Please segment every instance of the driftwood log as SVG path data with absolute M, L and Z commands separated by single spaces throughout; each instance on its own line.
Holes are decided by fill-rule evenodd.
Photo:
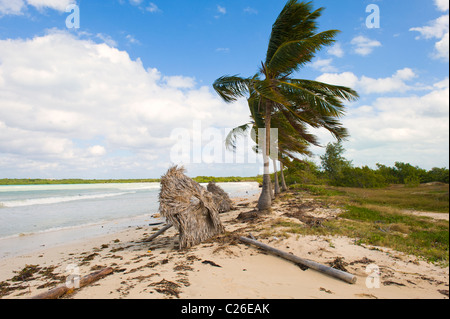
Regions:
M 228 194 L 219 186 L 214 182 L 210 182 L 207 186 L 207 190 L 213 194 L 213 199 L 215 200 L 216 204 L 218 207 L 219 213 L 224 213 L 229 211 L 233 209 L 233 203 Z
M 184 168 L 180 167 L 174 166 L 161 178 L 161 188 L 159 196 L 159 200 L 160 206 L 159 210 L 161 215 L 178 230 L 180 241 L 180 249 L 192 247 L 204 241 L 225 231 L 219 217 L 219 210 L 212 194 L 199 184 L 184 174 Z
M 67 284 L 64 284 L 48 291 L 35 296 L 30 299 L 57 299 L 61 297 L 73 289 L 69 288 Z M 106 276 L 112 273 L 113 269 L 109 267 L 96 272 L 92 273 L 81 278 L 79 284 L 79 289 Z
M 357 280 L 356 276 L 348 273 L 325 265 L 309 260 L 301 258 L 289 253 L 276 249 L 258 241 L 249 238 L 243 237 L 239 237 L 240 240 L 246 243 L 254 245 L 260 248 L 297 264 L 303 265 L 320 272 L 339 279 L 351 284 L 355 284 Z
M 148 238 L 142 241 L 143 242 L 150 242 L 165 232 L 173 226 L 170 224 L 169 224 L 165 226 L 157 232 Z

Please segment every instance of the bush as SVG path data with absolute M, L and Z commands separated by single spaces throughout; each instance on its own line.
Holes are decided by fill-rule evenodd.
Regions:
M 322 168 L 320 169 L 314 162 L 308 161 L 294 161 L 285 165 L 289 168 L 285 171 L 285 180 L 288 185 L 297 184 L 303 185 L 307 184 L 312 185 L 316 185 L 325 183 L 334 186 L 365 188 L 380 188 L 385 187 L 391 184 L 404 184 L 408 187 L 416 187 L 423 183 L 436 182 L 449 183 L 449 170 L 446 168 L 434 168 L 429 171 L 408 163 L 396 162 L 393 168 L 382 164 L 376 164 L 377 168 L 373 170 L 367 166 L 355 167 L 352 165 L 352 161 L 347 160 L 343 155 L 345 150 L 341 143 L 328 143 L 324 156 L 320 156 Z
M 431 170 L 426 173 L 425 180 L 424 182 L 436 182 L 449 183 L 449 169 L 443 168 L 432 168 Z
M 417 187 L 419 186 L 421 181 L 419 177 L 417 176 L 412 175 L 405 178 L 404 183 L 406 187 Z
M 384 187 L 388 185 L 384 177 L 378 172 L 369 168 L 367 165 L 361 168 L 357 167 L 356 168 L 350 167 L 343 170 L 343 177 L 338 186 L 356 187 L 363 188 L 379 188 Z
M 291 162 L 288 168 L 285 172 L 285 180 L 287 185 L 298 184 L 322 184 L 323 182 L 321 177 L 321 173 L 317 165 L 313 162 L 305 160 L 301 162 L 297 161 Z

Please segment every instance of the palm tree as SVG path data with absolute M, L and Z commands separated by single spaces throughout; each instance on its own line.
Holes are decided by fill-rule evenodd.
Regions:
M 284 172 L 284 166 L 283 161 L 280 161 L 280 168 L 281 184 L 281 188 L 282 192 L 288 191 L 286 190 L 288 189 L 285 181 Z
M 343 101 L 353 101 L 359 96 L 355 91 L 347 87 L 337 86 L 309 80 L 293 79 L 291 75 L 312 60 L 317 52 L 325 46 L 331 45 L 339 31 L 332 30 L 316 33 L 318 26 L 316 21 L 321 15 L 323 7 L 313 11 L 312 4 L 293 0 L 289 0 L 273 25 L 265 61 L 261 63 L 261 68 L 258 74 L 252 77 L 244 78 L 237 75 L 220 77 L 213 84 L 214 89 L 226 102 L 231 103 L 242 97 L 248 97 L 249 107 L 257 110 L 264 115 L 264 125 L 266 129 L 263 154 L 264 165 L 263 189 L 258 202 L 258 210 L 268 210 L 271 206 L 269 166 L 270 135 L 271 119 L 275 114 L 282 115 L 292 128 L 298 131 L 308 125 L 314 128 L 323 127 L 332 133 L 339 141 L 347 136 L 347 132 L 338 119 L 345 114 Z
M 283 165 L 290 163 L 290 160 L 298 160 L 297 155 L 302 155 L 311 156 L 312 154 L 308 147 L 312 144 L 319 146 L 315 136 L 307 133 L 304 126 L 298 125 L 296 131 L 281 113 L 271 116 L 271 127 L 278 129 L 277 153 L 271 158 L 273 162 L 275 174 L 275 184 L 274 191 L 275 195 L 280 193 L 277 173 L 276 160 L 280 160 L 281 182 L 281 190 L 286 192 L 287 188 L 284 178 Z M 228 150 L 235 151 L 237 147 L 237 141 L 239 137 L 247 135 L 253 130 L 252 137 L 256 145 L 253 149 L 256 153 L 260 152 L 258 144 L 258 128 L 264 128 L 265 122 L 263 117 L 255 105 L 249 103 L 249 107 L 251 112 L 251 120 L 250 122 L 232 129 L 228 134 L 225 140 L 225 145 Z

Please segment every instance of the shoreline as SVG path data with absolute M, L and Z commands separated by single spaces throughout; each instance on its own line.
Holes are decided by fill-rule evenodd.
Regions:
M 41 230 L 28 228 L 30 229 L 18 231 L 11 235 L 7 234 L 0 238 L 0 260 L 6 258 L 34 252 L 40 250 L 44 247 L 50 248 L 101 236 L 121 231 L 131 227 L 146 227 L 153 223 L 163 221 L 159 218 L 151 217 L 157 213 L 157 198 L 145 209 L 149 211 L 145 213 L 141 212 L 137 214 L 125 213 L 132 216 L 122 216 L 110 217 L 106 214 L 99 220 L 93 219 L 93 221 L 86 220 L 82 220 L 80 225 L 78 221 L 72 225 L 50 228 Z M 59 190 L 62 185 L 64 189 L 93 188 L 114 188 L 119 187 L 120 191 L 141 189 L 144 183 L 135 183 L 127 184 L 92 184 L 88 185 L 80 184 L 56 185 L 39 185 L 50 189 L 57 187 Z M 255 187 L 248 189 L 247 182 L 231 182 L 228 184 L 235 188 L 236 194 L 229 194 L 236 197 L 242 196 L 246 188 L 251 193 L 255 191 Z M 57 204 L 67 204 L 64 197 L 44 197 L 43 200 L 58 200 Z M 35 185 L 11 186 L 14 187 L 19 187 L 23 190 L 34 190 Z M 101 193 L 102 198 L 117 197 L 119 193 Z M 69 195 L 77 200 L 83 198 L 79 195 Z M 48 206 L 48 211 L 57 210 L 54 206 Z M 151 189 L 156 189 L 156 183 L 150 183 Z M 98 194 L 94 195 L 89 193 L 83 197 L 100 196 Z M 128 207 L 124 207 L 124 211 L 128 211 Z M 84 209 L 83 212 L 89 212 L 89 210 Z M 42 197 L 36 200 L 42 201 Z M 77 202 L 72 200 L 70 204 Z M 20 219 L 14 222 L 19 223 Z M 145 190 L 149 187 L 145 185 Z M 30 208 L 34 205 L 28 205 Z
M 270 232 L 270 225 L 275 220 L 291 221 L 280 202 L 274 204 L 272 213 L 253 220 L 245 221 L 236 219 L 242 213 L 249 213 L 256 204 L 257 195 L 247 198 L 233 199 L 238 209 L 220 215 L 227 232 L 223 235 L 186 250 L 177 250 L 178 235 L 173 227 L 150 243 L 141 243 L 163 226 L 133 227 L 120 232 L 76 243 L 50 248 L 24 255 L 0 260 L 0 288 L 3 281 L 3 299 L 29 298 L 64 283 L 70 267 L 76 266 L 81 277 L 105 267 L 113 267 L 114 273 L 63 298 L 76 299 L 292 299 L 354 299 L 448 299 L 448 267 L 442 268 L 414 257 L 385 248 L 356 245 L 353 239 L 344 237 L 300 236 L 278 237 Z M 312 270 L 302 270 L 297 265 L 236 241 L 234 235 L 246 235 L 251 233 L 268 245 L 326 265 L 340 261 L 347 271 L 358 277 L 357 284 L 351 285 Z M 380 288 L 371 288 L 365 285 L 370 272 L 366 272 L 370 264 L 378 265 L 380 273 Z M 9 280 L 19 274 L 27 265 L 36 271 L 27 280 L 16 282 Z M 335 210 L 325 209 L 320 212 L 321 216 L 330 216 L 338 214 Z
M 93 240 L 124 231 L 129 228 L 144 227 L 153 222 L 164 222 L 159 219 L 151 217 L 151 213 L 132 217 L 98 222 L 93 223 L 47 230 L 30 233 L 9 236 L 9 237 L 0 238 L 0 262 L 4 259 L 37 253 L 44 250 L 61 247 Z M 14 251 L 10 251 L 10 248 L 14 248 Z

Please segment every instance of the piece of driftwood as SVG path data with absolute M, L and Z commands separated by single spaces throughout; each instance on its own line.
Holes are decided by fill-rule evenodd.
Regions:
M 57 299 L 74 289 L 65 284 L 35 296 L 30 299 Z M 112 267 L 108 267 L 101 270 L 82 277 L 79 282 L 79 289 L 94 282 L 112 273 L 113 271 Z
M 148 238 L 142 241 L 143 242 L 150 242 L 165 232 L 173 226 L 170 224 L 169 224 L 165 226 L 157 232 Z
M 256 240 L 244 237 L 239 237 L 240 240 L 246 243 L 254 245 L 258 247 L 297 264 L 300 264 L 320 272 L 339 279 L 351 284 L 355 284 L 357 280 L 356 276 L 348 273 L 313 261 L 301 258 L 292 254 L 285 252 L 269 246 Z
M 233 203 L 228 194 L 219 186 L 214 182 L 210 181 L 207 186 L 207 190 L 213 194 L 213 197 L 218 207 L 219 213 L 224 213 L 234 209 L 233 207 Z
M 160 206 L 159 211 L 162 216 L 178 230 L 180 241 L 180 249 L 192 247 L 212 237 L 223 233 L 225 229 L 220 220 L 218 207 L 211 193 L 205 188 L 184 174 L 184 168 L 175 166 L 170 168 L 166 174 L 161 179 L 161 188 L 159 196 L 159 200 Z

